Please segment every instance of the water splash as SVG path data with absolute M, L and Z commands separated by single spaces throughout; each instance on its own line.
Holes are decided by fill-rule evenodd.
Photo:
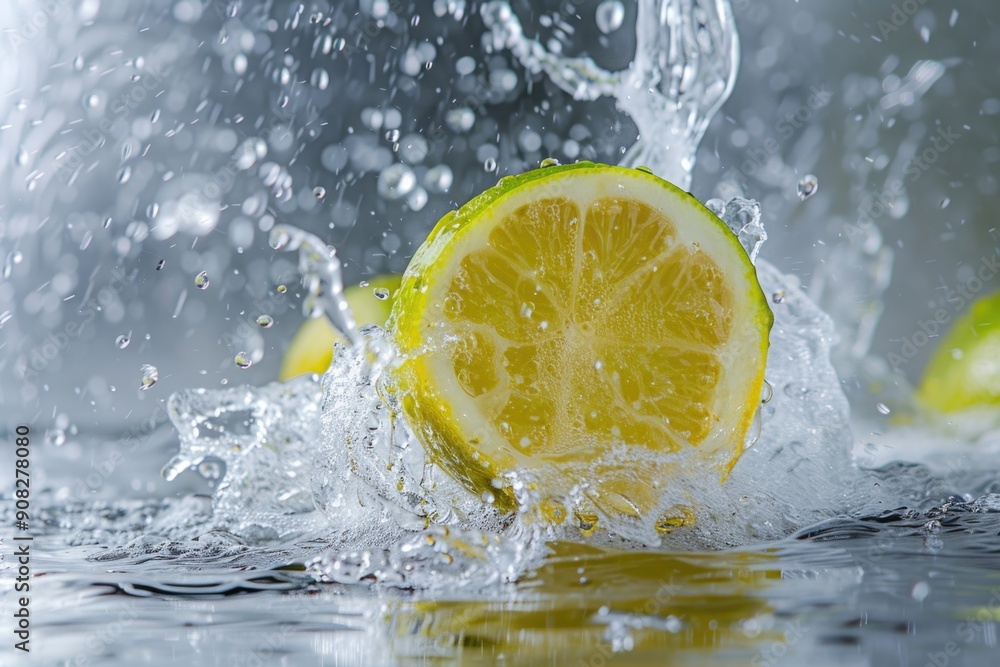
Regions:
M 767 238 L 767 234 L 761 222 L 761 212 L 760 205 L 754 200 L 737 197 L 727 202 L 717 199 L 708 200 L 705 205 L 725 222 L 730 229 L 737 237 L 747 253 L 752 263 L 756 263 L 758 254 L 762 245 Z
M 313 235 L 283 224 L 271 229 L 273 248 L 298 252 L 307 316 L 327 316 L 346 337 L 350 346 L 337 346 L 321 385 L 305 378 L 302 385 L 180 394 L 171 403 L 171 417 L 182 431 L 182 451 L 167 469 L 167 476 L 216 458 L 226 467 L 209 466 L 216 488 L 216 519 L 229 530 L 265 538 L 286 535 L 289 515 L 326 529 L 330 552 L 309 566 L 318 577 L 343 582 L 373 581 L 412 587 L 503 581 L 515 578 L 546 541 L 564 539 L 641 545 L 722 546 L 778 537 L 821 516 L 831 506 L 846 508 L 868 496 L 855 493 L 858 477 L 848 458 L 850 443 L 846 403 L 828 358 L 835 337 L 830 320 L 808 300 L 796 282 L 757 258 L 765 237 L 759 204 L 747 198 L 707 202 L 740 240 L 775 308 L 775 322 L 767 371 L 770 391 L 753 434 L 757 444 L 744 453 L 727 482 L 701 474 L 681 456 L 666 462 L 638 451 L 616 452 L 618 465 L 663 468 L 675 480 L 653 509 L 624 520 L 592 500 L 586 478 L 562 500 L 557 512 L 537 493 L 537 481 L 516 470 L 506 471 L 497 482 L 516 493 L 518 511 L 507 515 L 495 507 L 489 492 L 474 497 L 429 460 L 402 418 L 383 377 L 395 357 L 380 328 L 358 330 L 343 295 L 340 263 L 334 250 Z M 542 72 L 579 100 L 611 95 L 640 128 L 640 139 L 623 157 L 624 165 L 642 166 L 688 189 L 695 152 L 711 118 L 732 90 L 738 61 L 738 40 L 728 2 L 647 0 L 638 5 L 636 58 L 624 72 L 605 72 L 589 58 L 564 58 L 527 36 L 507 2 L 488 2 L 481 7 L 492 49 L 509 49 L 531 72 Z M 386 201 L 408 199 L 420 186 L 413 168 L 404 163 L 382 166 L 377 190 Z M 451 169 L 439 165 L 425 172 L 424 186 L 437 193 L 452 186 Z M 457 133 L 471 130 L 477 116 L 455 108 L 445 120 Z M 266 478 L 275 468 L 300 472 L 273 489 Z M 379 129 L 387 129 L 383 112 L 372 109 L 368 120 Z M 265 184 L 281 179 L 276 166 L 265 167 Z M 482 157 L 485 169 L 496 170 L 496 158 Z M 611 26 L 615 7 L 608 5 L 603 19 Z M 274 449 L 275 434 L 282 434 L 283 447 Z
M 316 507 L 326 513 L 339 534 L 366 535 L 377 550 L 333 552 L 316 567 L 335 581 L 369 579 L 413 585 L 415 575 L 403 576 L 393 565 L 403 554 L 418 551 L 424 583 L 438 575 L 437 567 L 457 553 L 469 554 L 476 549 L 451 547 L 444 533 L 412 535 L 430 525 L 453 528 L 452 539 L 481 545 L 480 555 L 488 555 L 494 575 L 483 575 L 481 557 L 460 561 L 457 571 L 489 579 L 511 577 L 511 566 L 496 568 L 498 557 L 553 539 L 572 539 L 591 534 L 599 522 L 606 538 L 653 545 L 673 530 L 658 530 L 679 507 L 689 507 L 691 499 L 681 490 L 664 493 L 659 506 L 630 522 L 610 514 L 602 502 L 595 502 L 586 479 L 562 500 L 557 514 L 575 519 L 553 523 L 550 499 L 539 497 L 537 480 L 527 478 L 522 471 L 506 471 L 499 483 L 517 496 L 519 511 L 511 517 L 495 508 L 489 493 L 474 497 L 425 457 L 422 447 L 400 418 L 391 393 L 384 389 L 382 374 L 395 357 L 381 330 L 372 326 L 359 333 L 342 291 L 341 266 L 334 250 L 312 235 L 284 224 L 270 230 L 272 248 L 298 252 L 299 268 L 307 293 L 303 308 L 310 317 L 327 316 L 349 341 L 350 348 L 337 347 L 322 385 L 320 448 L 312 453 L 311 495 Z M 622 162 L 659 174 L 688 189 L 695 151 L 712 116 L 731 91 L 738 61 L 738 41 L 728 3 L 690 0 L 682 3 L 644 1 L 639 6 L 637 56 L 625 72 L 605 73 L 588 58 L 568 59 L 551 53 L 536 41 L 525 37 L 516 16 L 505 2 L 487 2 L 481 9 L 495 49 L 509 48 L 530 71 L 545 71 L 552 80 L 581 100 L 610 94 L 640 127 L 641 137 Z M 220 455 L 215 444 L 207 442 L 198 424 L 219 416 L 219 400 L 186 394 L 172 404 L 171 419 L 187 426 L 181 453 L 168 469 L 168 474 L 203 461 L 210 451 Z M 752 200 L 734 199 L 729 202 L 710 202 L 710 207 L 728 224 L 754 261 L 766 235 L 760 223 L 760 207 Z M 252 473 L 267 468 L 246 463 L 265 451 L 248 441 L 239 444 L 241 454 L 226 453 L 227 472 L 218 490 L 220 508 L 238 506 L 233 497 L 234 477 L 251 489 L 258 483 Z M 400 163 L 381 170 L 377 190 L 387 200 L 403 199 L 418 186 L 410 166 Z M 615 465 L 681 471 L 685 454 L 672 461 L 653 460 L 645 451 L 615 451 Z M 427 175 L 428 189 L 446 191 L 452 174 L 440 169 Z M 706 494 L 723 494 L 720 481 L 691 481 Z M 446 119 L 450 124 L 465 123 L 456 110 Z M 484 169 L 496 170 L 496 158 L 487 156 Z M 274 387 L 255 397 L 264 406 Z M 222 391 L 222 406 L 232 406 L 232 396 Z M 606 22 L 614 20 L 614 7 L 604 8 Z M 254 424 L 271 424 L 265 417 L 253 417 Z M 699 519 L 689 510 L 684 514 L 693 522 Z M 796 299 L 795 286 L 783 286 Z M 559 163 L 550 158 L 541 167 Z
M 844 224 L 846 243 L 835 246 L 819 266 L 809 294 L 833 319 L 843 343 L 834 350 L 834 362 L 842 377 L 858 376 L 861 386 L 896 386 L 900 379 L 892 378 L 884 362 L 869 355 L 873 338 L 885 307 L 883 296 L 890 282 L 895 261 L 895 250 L 885 245 L 881 228 L 883 223 L 903 217 L 910 207 L 903 170 L 917 151 L 918 142 L 928 130 L 920 124 L 912 126 L 909 138 L 881 174 L 872 161 L 865 159 L 870 146 L 878 144 L 878 134 L 883 127 L 892 127 L 899 115 L 918 103 L 948 69 L 943 62 L 919 59 L 901 78 L 889 70 L 868 101 L 852 100 L 853 104 L 876 103 L 881 109 L 862 124 L 850 120 L 845 127 L 844 143 L 857 148 L 852 170 L 855 179 L 854 188 L 858 193 L 867 193 L 875 179 L 883 179 L 880 191 L 873 194 L 861 194 L 856 218 Z M 857 96 L 863 87 L 859 86 L 851 93 Z
M 623 72 L 609 72 L 601 68 L 589 57 L 568 58 L 551 52 L 538 41 L 525 36 L 521 23 L 506 0 L 494 0 L 484 4 L 481 11 L 495 49 L 508 48 L 531 73 L 544 71 L 555 84 L 579 100 L 593 100 L 603 96 L 614 97 L 619 109 L 628 114 L 639 128 L 639 139 L 628 150 L 620 162 L 625 167 L 648 166 L 658 175 L 686 190 L 690 188 L 696 150 L 711 120 L 732 91 L 739 65 L 739 39 L 729 0 L 640 0 L 637 13 L 635 58 Z
M 318 435 L 320 388 L 316 378 L 304 376 L 283 384 L 274 384 L 259 388 L 243 387 L 212 391 L 197 389 L 174 393 L 168 403 L 168 412 L 181 440 L 180 451 L 164 466 L 163 477 L 170 481 L 186 470 L 212 461 L 225 467 L 214 477 L 219 480 L 213 495 L 213 526 L 253 541 L 264 542 L 301 534 L 324 525 L 327 519 L 315 511 L 309 480 L 310 464 Z
M 303 304 L 304 314 L 308 317 L 327 316 L 336 328 L 354 345 L 361 341 L 353 314 L 343 294 L 342 266 L 335 249 L 327 245 L 314 235 L 289 225 L 277 225 L 270 232 L 270 246 L 275 249 L 298 253 L 298 269 L 307 292 L 307 297 Z

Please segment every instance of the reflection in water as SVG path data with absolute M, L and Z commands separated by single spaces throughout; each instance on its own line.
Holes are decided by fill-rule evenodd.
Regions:
M 615 664 L 662 665 L 690 660 L 690 653 L 711 652 L 720 656 L 737 649 L 744 655 L 754 645 L 784 637 L 773 625 L 772 610 L 762 592 L 782 575 L 775 558 L 767 553 L 672 554 L 603 551 L 574 544 L 559 544 L 534 575 L 517 584 L 516 591 L 500 591 L 494 599 L 472 601 L 441 599 L 391 604 L 387 609 L 393 652 L 402 657 L 435 656 L 460 664 L 544 664 L 555 656 L 564 664 L 604 664 L 614 657 Z

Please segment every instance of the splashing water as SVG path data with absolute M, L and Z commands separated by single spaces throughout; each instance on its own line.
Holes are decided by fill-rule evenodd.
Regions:
M 318 317 L 325 314 L 336 328 L 343 333 L 353 345 L 360 342 L 353 314 L 343 294 L 343 283 L 341 277 L 341 264 L 333 248 L 326 245 L 315 236 L 290 226 L 280 225 L 272 229 L 270 235 L 270 246 L 277 250 L 298 251 L 299 262 L 298 267 L 308 294 L 303 304 L 303 312 L 308 317 Z
M 634 59 L 626 71 L 613 73 L 600 68 L 590 57 L 568 58 L 552 53 L 536 40 L 526 37 L 520 22 L 508 3 L 503 0 L 494 0 L 482 6 L 483 21 L 491 31 L 493 48 L 508 48 L 530 72 L 544 71 L 554 83 L 578 100 L 593 100 L 603 96 L 613 96 L 619 108 L 628 114 L 639 128 L 639 137 L 622 159 L 622 166 L 648 166 L 658 175 L 686 190 L 690 188 L 695 152 L 712 118 L 731 93 L 739 66 L 739 40 L 729 0 L 639 0 L 636 22 L 636 46 Z
M 258 543 L 320 535 L 330 550 L 309 565 L 319 579 L 347 583 L 374 581 L 413 588 L 475 587 L 516 579 L 547 552 L 546 542 L 582 539 L 600 526 L 591 544 L 715 548 L 775 539 L 836 512 L 858 511 L 889 498 L 912 497 L 905 476 L 874 491 L 871 476 L 852 465 L 848 407 L 829 356 L 837 335 L 832 321 L 803 292 L 798 283 L 757 257 L 766 236 L 757 202 L 740 197 L 706 202 L 738 238 L 756 267 L 761 286 L 771 297 L 775 319 L 766 374 L 768 389 L 748 448 L 726 482 L 684 466 L 683 455 L 670 463 L 678 473 L 653 510 L 632 520 L 604 514 L 581 494 L 569 498 L 563 512 L 571 518 L 557 525 L 538 519 L 547 509 L 522 470 L 507 471 L 501 483 L 514 489 L 520 510 L 511 517 L 494 508 L 489 492 L 475 498 L 429 459 L 403 420 L 383 381 L 395 358 L 391 344 L 378 326 L 358 328 L 343 293 L 340 262 L 334 249 L 313 235 L 285 224 L 270 229 L 271 247 L 296 253 L 306 295 L 302 307 L 308 317 L 327 317 L 349 343 L 335 346 L 332 363 L 322 378 L 302 377 L 288 383 L 218 391 L 192 390 L 173 395 L 169 414 L 180 435 L 181 449 L 163 471 L 168 480 L 192 466 L 216 484 L 210 526 Z M 493 50 L 509 49 L 529 72 L 544 72 L 552 82 L 581 101 L 610 95 L 639 127 L 639 139 L 622 158 L 623 166 L 643 166 L 685 188 L 690 188 L 695 152 L 711 119 L 733 89 L 740 48 L 730 6 L 725 0 L 643 0 L 638 4 L 636 57 L 624 72 L 606 72 L 588 58 L 565 58 L 525 35 L 518 19 L 507 2 L 489 1 L 480 8 Z M 387 201 L 407 200 L 420 187 L 416 171 L 399 162 L 380 169 L 378 192 Z M 451 170 L 441 164 L 426 171 L 423 182 L 431 192 L 447 192 L 454 181 Z M 618 4 L 602 2 L 598 10 L 603 33 L 615 30 L 622 20 Z M 621 456 L 636 467 L 665 464 L 647 452 L 627 452 Z M 477 118 L 455 108 L 445 122 L 467 132 Z M 917 95 L 934 73 L 922 68 L 904 88 Z M 816 193 L 816 181 L 807 177 L 797 187 L 803 201 Z M 266 184 L 275 185 L 283 178 L 275 166 L 262 166 Z M 373 109 L 367 119 L 377 130 L 385 127 L 385 113 Z M 480 158 L 487 172 L 498 169 L 495 156 Z M 869 254 L 879 255 L 880 242 L 869 244 Z M 316 187 L 313 198 L 323 200 L 326 190 Z M 335 167 L 340 158 L 332 152 L 327 157 Z
M 544 510 L 531 481 L 518 470 L 507 471 L 505 483 L 517 493 L 520 510 L 513 518 L 494 509 L 488 494 L 475 498 L 429 460 L 382 388 L 382 375 L 393 361 L 392 349 L 377 326 L 358 331 L 344 296 L 340 263 L 334 250 L 314 236 L 287 225 L 276 225 L 269 234 L 272 248 L 295 252 L 307 295 L 302 306 L 309 317 L 327 316 L 349 342 L 349 347 L 337 346 L 321 385 L 311 378 L 254 389 L 184 392 L 171 398 L 170 415 L 181 435 L 181 451 L 164 470 L 168 478 L 214 458 L 226 466 L 214 497 L 214 522 L 233 533 L 273 539 L 324 526 L 332 551 L 312 565 L 315 571 L 334 581 L 355 582 L 365 578 L 415 587 L 515 579 L 547 540 L 578 539 L 600 523 L 606 538 L 644 546 L 665 543 L 720 546 L 776 537 L 814 518 L 811 508 L 761 495 L 755 481 L 766 465 L 774 484 L 788 488 L 790 500 L 808 491 L 825 507 L 842 490 L 831 470 L 848 469 L 847 409 L 827 359 L 831 325 L 791 281 L 765 264 L 757 267 L 765 291 L 784 294 L 776 321 L 767 380 L 779 390 L 767 406 L 758 442 L 725 486 L 716 478 L 681 472 L 654 510 L 632 522 L 606 515 L 586 501 L 585 484 L 564 510 L 576 518 L 557 527 L 533 517 Z M 611 94 L 641 129 L 640 141 L 624 156 L 623 165 L 643 165 L 688 189 L 696 148 L 712 116 L 733 88 L 739 46 L 727 2 L 643 3 L 639 7 L 637 56 L 626 72 L 613 74 L 602 71 L 588 59 L 563 59 L 526 37 L 507 3 L 491 1 L 481 8 L 495 48 L 509 48 L 530 71 L 544 70 L 557 84 L 581 100 Z M 707 203 L 730 227 L 754 262 L 766 236 L 756 202 L 739 198 Z M 417 185 L 412 170 L 399 163 L 379 175 L 379 192 L 388 199 L 403 198 Z M 622 453 L 632 466 L 662 465 L 649 452 Z M 787 448 L 788 467 L 776 471 L 769 459 Z M 427 176 L 437 189 L 446 189 L 443 172 Z M 613 7 L 600 10 L 609 26 L 615 18 Z M 673 525 L 695 524 L 699 528 L 674 532 Z M 272 471 L 284 473 L 276 485 Z M 684 471 L 680 459 L 672 467 Z

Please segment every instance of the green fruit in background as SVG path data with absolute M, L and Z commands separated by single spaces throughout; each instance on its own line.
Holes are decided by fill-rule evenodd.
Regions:
M 958 319 L 931 357 L 917 391 L 917 399 L 925 407 L 945 412 L 953 412 L 976 407 L 1000 406 L 1000 292 L 980 298 L 974 302 L 970 310 Z
M 282 381 L 307 373 L 324 373 L 331 364 L 334 342 L 347 342 L 325 317 L 307 319 L 295 335 L 283 359 L 280 375 Z M 345 289 L 344 294 L 359 327 L 368 324 L 384 326 L 389 317 L 394 298 L 400 285 L 401 277 L 397 275 L 382 275 L 369 280 L 366 287 L 354 286 Z M 376 297 L 375 290 L 388 290 L 389 296 L 383 299 Z

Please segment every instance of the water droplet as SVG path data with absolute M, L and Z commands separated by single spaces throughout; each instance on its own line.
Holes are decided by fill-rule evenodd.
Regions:
M 365 280 L 361 280 L 359 284 L 359 287 L 364 288 L 369 286 L 369 282 Z
M 624 20 L 625 12 L 624 6 L 620 0 L 604 0 L 597 6 L 595 17 L 598 28 L 606 35 L 620 28 Z
M 147 390 L 156 384 L 158 380 L 158 368 L 149 364 L 143 364 L 140 369 L 142 375 L 141 377 L 140 390 Z
M 484 170 L 491 173 L 497 171 L 497 162 L 495 158 L 489 157 L 484 162 Z
M 381 110 L 371 107 L 367 107 L 362 110 L 360 115 L 362 123 L 371 130 L 378 130 L 382 128 L 385 116 Z
M 291 240 L 291 238 L 287 231 L 281 227 L 275 227 L 270 234 L 269 242 L 271 247 L 276 250 L 280 250 L 286 247 Z
M 429 145 L 426 139 L 422 136 L 415 133 L 410 133 L 400 139 L 400 145 L 398 153 L 401 160 L 410 164 L 416 164 L 420 163 L 427 157 L 429 150 Z
M 207 271 L 201 271 L 195 278 L 194 283 L 197 288 L 203 290 L 208 288 L 210 283 L 208 276 Z
M 312 86 L 320 90 L 325 90 L 329 84 L 329 73 L 323 68 L 317 68 L 312 73 L 310 80 Z
M 132 172 L 131 166 L 126 165 L 121 168 L 118 172 L 116 177 L 118 184 L 126 184 L 130 179 Z
M 805 201 L 814 195 L 818 189 L 818 180 L 816 176 L 811 174 L 806 174 L 798 183 L 797 190 L 800 200 Z
M 313 195 L 319 200 L 323 200 L 326 196 L 326 189 L 320 186 L 316 186 L 313 191 Z
M 786 296 L 784 290 L 778 290 L 772 294 L 772 302 L 776 304 L 780 304 L 784 302 Z
M 248 353 L 242 351 L 236 354 L 234 359 L 235 363 L 239 368 L 244 369 L 249 368 L 253 363 Z
M 636 170 L 649 174 L 653 175 L 653 171 L 650 167 L 646 166 L 638 166 L 637 165 Z
M 218 461 L 211 460 L 207 460 L 198 465 L 197 471 L 206 479 L 211 480 L 216 480 L 220 478 L 222 474 L 222 467 Z
M 891 413 L 891 409 L 883 403 L 880 402 L 876 404 L 876 408 L 879 413 L 883 415 L 888 415 Z
M 420 211 L 427 205 L 428 197 L 426 190 L 421 187 L 416 187 L 407 198 L 407 206 L 413 211 Z
M 445 124 L 452 130 L 457 133 L 462 133 L 470 131 L 475 124 L 476 116 L 472 110 L 466 107 L 457 108 L 449 110 L 445 115 Z
M 428 191 L 439 194 L 448 192 L 453 183 L 453 172 L 447 165 L 441 164 L 430 168 L 425 175 L 424 180 L 425 185 Z
M 117 337 L 115 342 L 117 349 L 125 349 L 130 343 L 130 339 L 129 335 L 123 334 Z
M 155 270 L 159 271 L 163 269 L 165 265 L 165 261 L 166 260 L 163 259 L 159 260 L 157 265 Z
M 406 197 L 416 186 L 416 176 L 410 167 L 401 163 L 395 163 L 382 170 L 378 177 L 377 188 L 380 195 L 385 199 L 396 200 Z
M 66 441 L 66 437 L 65 432 L 61 429 L 57 428 L 47 432 L 45 437 L 49 444 L 56 446 L 62 446 Z
M 108 217 L 104 219 L 103 228 L 105 229 L 109 228 L 112 222 L 112 217 Z
M 257 324 L 263 328 L 269 328 L 273 325 L 274 321 L 272 317 L 268 315 L 260 315 L 256 320 Z
M 281 294 L 282 294 L 286 293 L 287 289 L 287 288 L 284 284 L 280 284 L 276 287 L 276 291 Z
M 556 166 L 560 166 L 560 163 L 558 159 L 549 157 L 542 160 L 540 164 L 540 168 L 546 168 Z
M 375 288 L 373 292 L 376 298 L 381 299 L 379 300 L 384 300 L 388 299 L 390 295 L 390 291 L 388 289 L 379 287 L 381 288 Z

